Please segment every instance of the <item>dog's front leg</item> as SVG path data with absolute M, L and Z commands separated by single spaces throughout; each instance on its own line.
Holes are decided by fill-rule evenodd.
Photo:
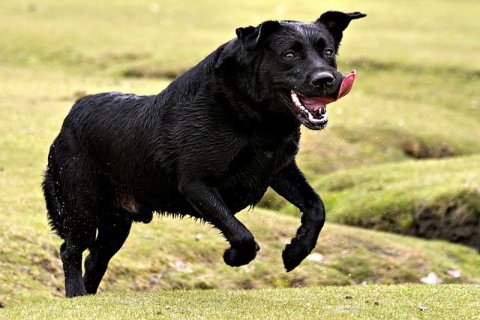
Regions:
M 232 266 L 239 266 L 247 264 L 254 259 L 259 248 L 258 244 L 256 243 L 252 234 L 234 215 L 225 204 L 220 194 L 216 189 L 207 187 L 204 183 L 198 182 L 180 183 L 179 191 L 202 217 L 206 221 L 218 228 L 229 242 L 231 247 L 225 251 L 223 257 L 226 264 Z
M 314 248 L 316 244 L 318 236 L 325 222 L 325 211 L 323 203 L 320 197 L 310 185 L 293 160 L 289 165 L 277 174 L 275 178 L 270 185 L 276 192 L 302 211 L 301 225 L 297 231 L 296 236 L 292 239 L 291 243 L 286 246 L 283 252 L 283 257 L 284 265 L 287 271 L 291 271 L 300 264 L 303 260 Z

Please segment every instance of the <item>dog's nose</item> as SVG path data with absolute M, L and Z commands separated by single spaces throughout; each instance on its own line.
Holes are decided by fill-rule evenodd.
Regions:
M 332 84 L 334 80 L 334 76 L 331 73 L 324 71 L 320 72 L 317 72 L 317 73 L 313 75 L 311 82 L 314 86 L 328 85 Z

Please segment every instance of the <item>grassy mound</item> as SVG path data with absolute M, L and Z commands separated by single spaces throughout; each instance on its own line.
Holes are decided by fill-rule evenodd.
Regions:
M 465 244 L 480 249 L 480 173 L 477 168 L 480 161 L 480 156 L 457 157 L 438 160 L 407 161 L 391 164 L 382 164 L 373 166 L 347 169 L 323 175 L 312 182 L 322 196 L 326 204 L 327 217 L 331 221 L 378 230 L 446 240 Z M 271 193 L 264 199 L 263 206 L 273 205 L 277 210 L 298 216 L 297 209 Z
M 480 228 L 480 174 L 476 169 L 480 160 L 480 156 L 472 156 L 439 160 L 407 162 L 383 165 L 367 168 L 347 170 L 330 174 L 315 181 L 315 185 L 322 191 L 329 208 L 330 218 L 334 221 L 381 230 L 421 236 L 428 238 L 438 238 L 473 246 L 480 250 L 479 236 Z

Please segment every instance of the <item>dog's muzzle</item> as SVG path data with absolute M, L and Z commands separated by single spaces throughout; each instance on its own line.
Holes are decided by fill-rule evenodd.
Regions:
M 338 91 L 334 94 L 321 97 L 307 97 L 298 92 L 291 90 L 290 95 L 292 103 L 300 121 L 309 129 L 318 130 L 322 129 L 328 124 L 328 113 L 326 108 L 327 104 L 338 100 L 348 94 L 351 90 L 356 77 L 356 72 L 354 69 L 350 74 L 345 77 L 339 87 Z

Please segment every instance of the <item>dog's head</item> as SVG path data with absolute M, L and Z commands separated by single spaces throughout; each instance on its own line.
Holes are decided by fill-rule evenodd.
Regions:
M 235 51 L 234 55 L 230 54 L 230 58 L 234 57 L 237 64 L 245 66 L 253 66 L 255 74 L 253 81 L 257 83 L 254 90 L 265 90 L 261 93 L 255 92 L 259 96 L 265 96 L 265 92 L 277 102 L 277 107 L 292 113 L 308 128 L 318 130 L 324 128 L 328 121 L 327 104 L 337 100 L 349 92 L 355 79 L 355 71 L 345 77 L 337 71 L 336 56 L 344 31 L 349 24 L 351 20 L 367 16 L 359 12 L 349 13 L 330 11 L 323 14 L 314 23 L 305 23 L 294 21 L 267 21 L 256 27 L 237 28 L 237 38 L 234 43 L 240 43 L 239 47 L 232 44 L 232 48 L 224 51 L 228 57 L 229 52 Z M 225 56 L 220 62 L 226 61 Z

